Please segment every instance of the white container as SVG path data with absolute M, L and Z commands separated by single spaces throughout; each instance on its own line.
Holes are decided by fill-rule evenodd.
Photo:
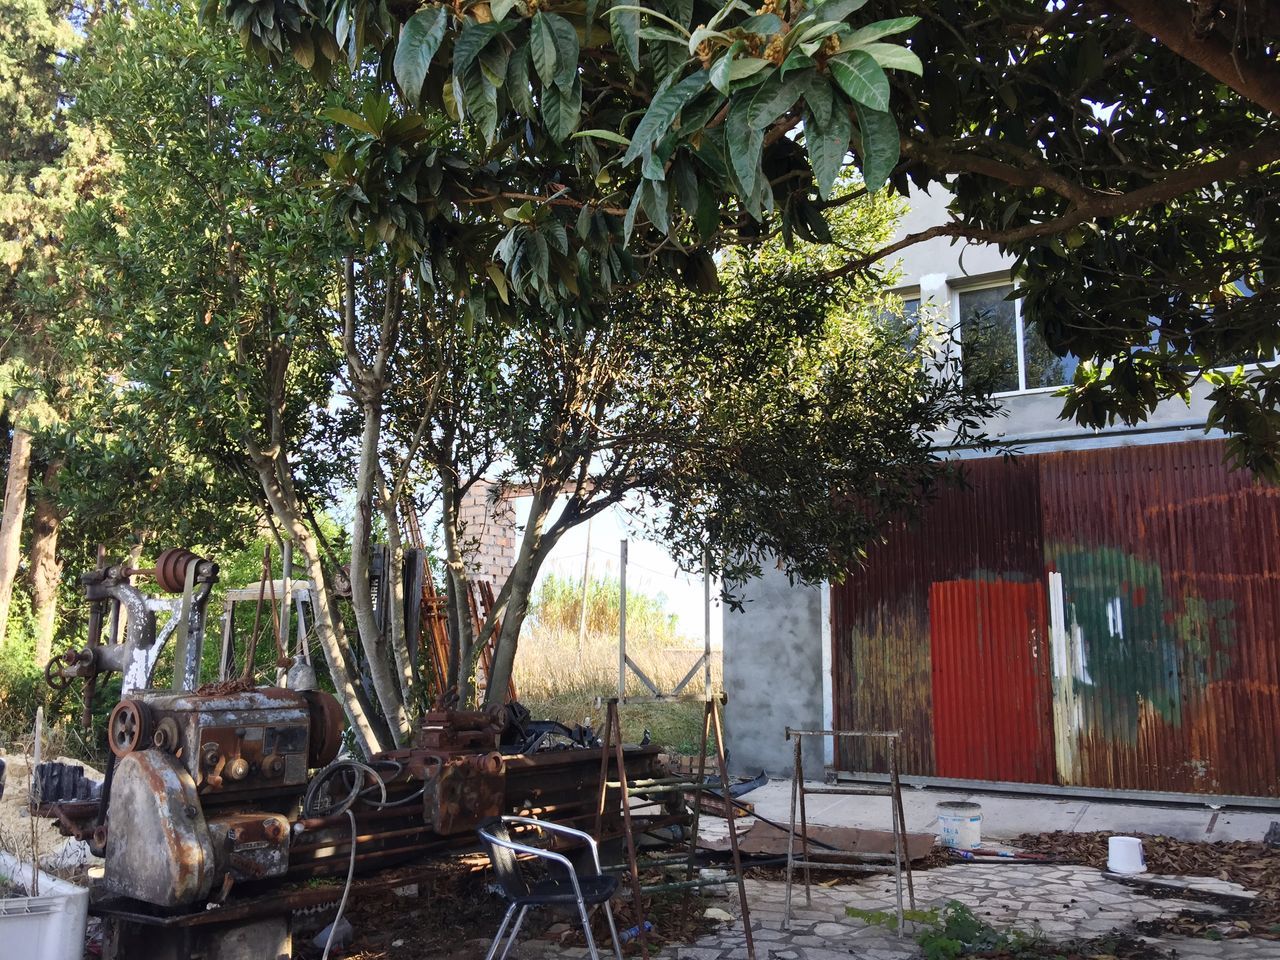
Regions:
M 1122 874 L 1132 874 L 1145 873 L 1147 869 L 1141 839 L 1127 836 L 1113 836 L 1108 839 L 1108 870 L 1113 873 Z
M 39 877 L 39 896 L 0 899 L 0 942 L 3 946 L 3 956 L 35 960 L 82 960 L 84 949 L 89 891 L 85 888 L 53 877 L 41 871 Z M 27 886 L 31 880 L 31 866 L 8 854 L 0 853 L 0 875 Z
M 981 847 L 981 832 L 982 814 L 980 805 L 972 802 L 946 801 L 937 804 L 936 810 L 939 827 L 939 839 L 943 846 L 961 850 L 973 850 Z

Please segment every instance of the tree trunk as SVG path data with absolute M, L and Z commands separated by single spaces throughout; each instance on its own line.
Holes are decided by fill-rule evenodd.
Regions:
M 383 501 L 383 513 L 387 534 L 387 567 L 389 607 L 388 615 L 389 633 L 388 641 L 392 652 L 401 701 L 407 719 L 411 720 L 411 706 L 419 706 L 418 692 L 406 633 L 404 579 L 404 550 L 396 504 Z
M 503 591 L 506 595 L 505 603 L 497 604 L 496 615 L 501 617 L 502 625 L 494 653 L 491 672 L 487 679 L 485 706 L 502 705 L 505 701 L 511 678 L 520 631 L 528 612 L 528 605 L 537 574 L 554 541 L 544 538 L 544 526 L 556 496 L 556 492 L 543 488 L 534 493 L 529 516 L 516 560 Z
M 26 430 L 15 428 L 12 436 L 2 515 L 0 515 L 0 647 L 5 644 L 8 616 L 19 560 L 22 528 L 26 504 L 29 477 L 32 437 Z
M 1104 5 L 1129 18 L 1137 28 L 1149 34 L 1177 54 L 1200 68 L 1213 78 L 1274 115 L 1280 115 L 1280 70 L 1274 58 L 1253 57 L 1245 47 L 1235 47 L 1220 35 L 1199 36 L 1195 30 L 1191 5 L 1163 0 L 1106 0 Z M 1266 10 L 1267 4 L 1257 5 Z
M 56 624 L 58 595 L 62 568 L 56 554 L 61 518 L 55 503 L 62 462 L 55 459 L 45 470 L 42 489 L 35 501 L 35 510 L 30 549 L 30 577 L 35 625 L 35 662 L 38 667 L 50 660 Z
M 277 520 L 287 530 L 296 550 L 302 554 L 311 586 L 314 624 L 338 699 L 342 704 L 357 741 L 366 757 L 392 747 L 392 736 L 375 714 L 366 692 L 359 683 L 346 655 L 347 640 L 341 619 L 336 615 L 317 543 L 304 520 L 291 488 L 286 488 L 277 471 L 276 457 L 283 454 L 268 455 L 251 448 L 253 461 L 268 501 Z
M 450 624 L 452 630 L 448 685 L 457 689 L 461 703 L 465 706 L 471 702 L 474 691 L 474 676 L 473 663 L 476 638 L 469 603 L 470 580 L 461 550 L 458 507 L 460 498 L 451 474 L 442 472 L 443 529 L 446 555 L 447 593 L 449 602 Z
M 381 433 L 381 404 L 376 396 L 363 399 L 364 417 L 356 489 L 356 507 L 352 530 L 351 579 L 352 599 L 360 640 L 365 651 L 373 687 L 398 748 L 410 734 L 410 726 L 397 679 L 391 665 L 392 660 L 385 637 L 379 629 L 373 601 L 370 578 L 372 507 L 376 477 L 379 469 L 378 450 Z M 391 576 L 391 569 L 385 569 L 384 576 Z

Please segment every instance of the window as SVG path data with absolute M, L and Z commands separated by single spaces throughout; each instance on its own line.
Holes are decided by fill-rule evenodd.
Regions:
M 1005 285 L 963 291 L 958 294 L 959 319 L 963 374 L 967 382 L 980 385 L 993 393 L 1009 393 L 1060 386 L 1071 381 L 1078 363 L 1075 356 L 1058 357 L 1049 348 L 1037 331 L 1025 324 L 1021 315 L 1021 301 L 1007 299 L 1014 287 Z

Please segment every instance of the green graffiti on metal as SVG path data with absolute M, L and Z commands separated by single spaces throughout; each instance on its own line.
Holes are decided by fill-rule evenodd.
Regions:
M 1048 548 L 1049 561 L 1062 575 L 1067 630 L 1078 631 L 1084 654 L 1082 667 L 1074 681 L 1089 707 L 1086 714 L 1105 728 L 1109 736 L 1135 741 L 1144 703 L 1172 725 L 1182 724 L 1185 701 L 1229 670 L 1235 638 L 1234 603 L 1230 600 L 1211 600 L 1189 592 L 1179 594 L 1166 586 L 1170 579 L 1158 564 L 1117 548 L 1059 545 Z

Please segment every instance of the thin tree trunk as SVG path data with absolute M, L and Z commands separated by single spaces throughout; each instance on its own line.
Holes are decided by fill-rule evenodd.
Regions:
M 391 665 L 392 657 L 388 649 L 387 639 L 379 629 L 373 601 L 370 577 L 372 506 L 376 476 L 379 468 L 378 459 L 381 419 L 381 405 L 373 396 L 364 400 L 364 425 L 361 442 L 356 490 L 356 507 L 352 530 L 351 574 L 352 602 L 361 643 L 366 653 L 371 681 L 398 748 L 406 740 L 410 727 L 398 681 Z M 389 562 L 383 576 L 392 576 Z
M 251 447 L 253 461 L 274 514 L 294 542 L 295 550 L 302 554 L 311 586 L 314 624 L 338 699 L 342 704 L 357 741 L 366 756 L 392 747 L 390 732 L 379 721 L 363 688 L 358 682 L 346 656 L 347 639 L 341 619 L 336 615 L 317 543 L 305 521 L 291 489 L 287 489 L 278 475 L 275 457 L 264 454 Z
M 447 589 L 452 627 L 456 630 L 456 642 L 451 638 L 451 661 L 449 665 L 449 686 L 457 689 L 461 703 L 465 706 L 471 702 L 474 694 L 474 676 L 473 663 L 476 640 L 469 602 L 470 580 L 462 553 L 458 525 L 459 520 L 457 488 L 451 476 L 446 470 L 442 476 L 443 526 L 446 557 Z
M 26 504 L 30 467 L 32 436 L 26 430 L 15 428 L 12 436 L 2 515 L 0 513 L 0 647 L 5 644 L 8 616 L 19 560 L 22 528 Z
M 418 704 L 418 695 L 406 632 L 404 580 L 404 551 L 399 518 L 395 504 L 383 499 L 383 512 L 387 535 L 387 565 L 389 608 L 388 614 L 389 636 L 388 640 L 393 657 L 402 706 L 409 720 L 410 706 Z
M 528 612 L 528 605 L 537 574 L 553 543 L 544 537 L 545 522 L 555 501 L 556 492 L 543 488 L 535 492 L 518 554 L 506 585 L 506 602 L 500 613 L 502 624 L 494 652 L 491 672 L 487 679 L 485 706 L 502 705 L 505 701 L 511 678 L 521 629 Z
M 56 459 L 45 469 L 42 489 L 36 499 L 30 549 L 30 577 L 35 625 L 35 663 L 42 666 L 50 659 L 56 624 L 58 594 L 62 567 L 56 554 L 61 518 L 55 503 L 62 462 Z

